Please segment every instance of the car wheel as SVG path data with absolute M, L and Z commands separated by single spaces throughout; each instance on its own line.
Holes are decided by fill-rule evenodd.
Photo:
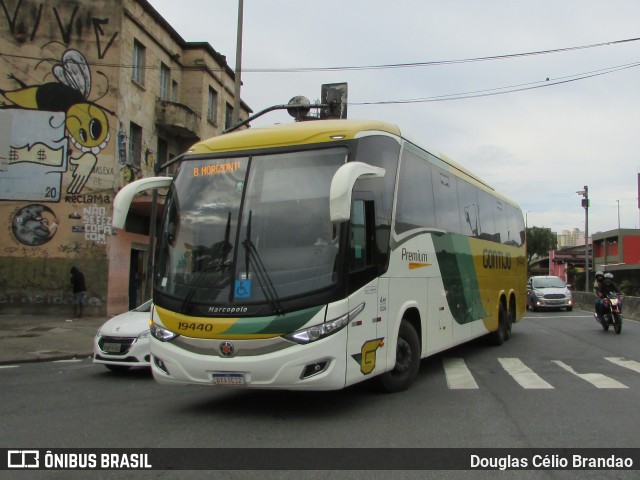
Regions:
M 122 373 L 128 370 L 129 370 L 130 367 L 128 366 L 116 365 L 105 365 L 106 368 L 114 372 L 118 373 Z

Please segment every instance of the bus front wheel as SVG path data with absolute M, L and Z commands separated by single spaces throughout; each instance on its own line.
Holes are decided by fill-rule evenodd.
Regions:
M 389 393 L 399 392 L 408 389 L 413 383 L 419 372 L 421 349 L 419 338 L 414 328 L 409 321 L 403 319 L 400 326 L 396 348 L 396 361 L 393 370 L 387 372 L 377 377 L 378 385 L 382 391 Z

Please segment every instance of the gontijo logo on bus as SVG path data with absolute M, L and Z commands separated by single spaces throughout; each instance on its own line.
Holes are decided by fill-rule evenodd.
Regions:
M 222 164 L 207 165 L 199 167 L 193 168 L 193 176 L 200 176 L 213 175 L 232 172 L 239 169 L 241 165 L 241 162 L 237 161 L 235 162 L 230 162 Z
M 405 248 L 402 248 L 401 252 L 401 256 L 402 260 L 409 261 L 409 266 L 408 264 L 410 270 L 418 268 L 426 267 L 431 265 L 428 261 L 428 254 L 419 251 L 409 251 Z
M 486 269 L 511 269 L 512 263 L 511 255 L 507 252 L 497 250 L 487 249 L 483 249 L 483 267 Z

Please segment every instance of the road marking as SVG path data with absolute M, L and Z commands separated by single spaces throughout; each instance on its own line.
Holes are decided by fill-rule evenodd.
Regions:
M 56 360 L 52 362 L 54 363 L 72 363 L 81 362 L 82 360 L 83 359 L 79 359 L 73 358 L 75 359 L 70 359 Z
M 627 386 L 621 383 L 616 380 L 601 374 L 593 373 L 580 374 L 576 372 L 573 368 L 565 364 L 564 362 L 556 360 L 552 360 L 556 364 L 567 371 L 588 382 L 592 384 L 598 388 L 606 388 L 611 389 L 615 388 L 619 389 L 628 388 Z
M 451 389 L 477 389 L 479 388 L 467 366 L 462 358 L 443 358 L 443 365 L 445 372 L 448 387 Z
M 520 360 L 517 358 L 498 358 L 498 359 L 502 366 L 513 378 L 516 382 L 526 389 L 553 389 L 554 387 L 544 380 L 538 375 L 535 373 Z
M 19 366 L 17 365 L 0 365 L 0 369 L 3 369 L 16 368 Z
M 615 364 L 632 370 L 636 372 L 640 373 L 640 363 L 635 361 L 626 359 L 619 357 L 605 357 L 605 359 Z

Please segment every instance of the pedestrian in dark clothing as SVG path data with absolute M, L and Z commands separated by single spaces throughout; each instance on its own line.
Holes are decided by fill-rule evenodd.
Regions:
M 84 275 L 74 266 L 70 269 L 71 277 L 71 281 L 73 292 L 73 298 L 72 302 L 74 311 L 73 318 L 78 318 L 82 317 L 84 300 L 86 293 L 86 288 Z

